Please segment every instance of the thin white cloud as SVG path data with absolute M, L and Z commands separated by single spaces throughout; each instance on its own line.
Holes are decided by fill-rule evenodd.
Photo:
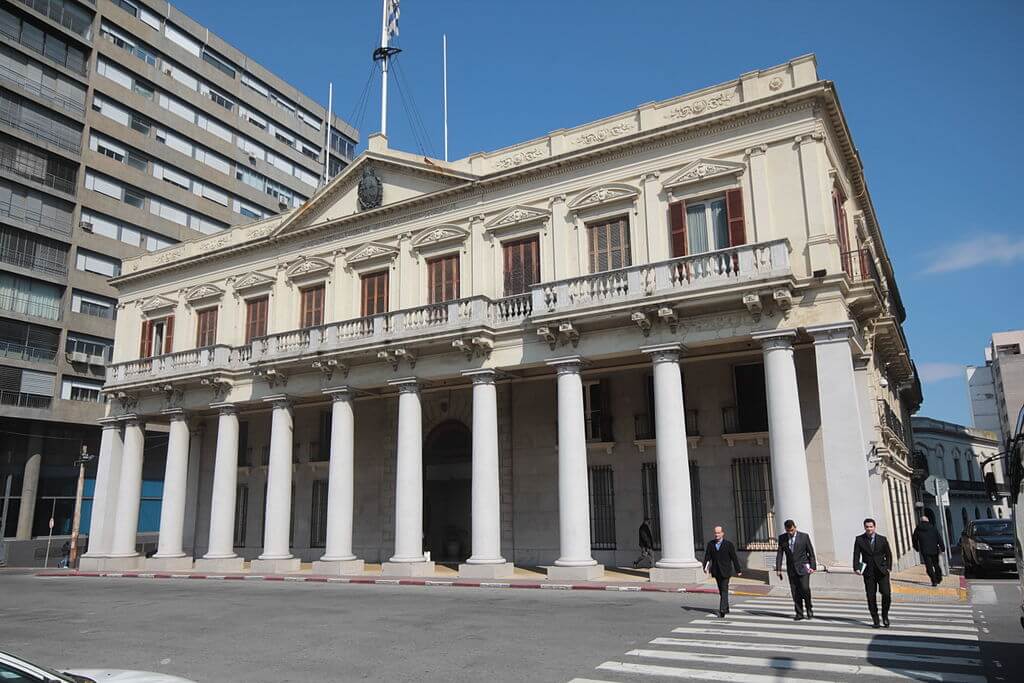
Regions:
M 1024 236 L 1015 236 L 999 233 L 982 233 L 957 242 L 947 244 L 941 247 L 927 251 L 924 255 L 927 263 L 924 273 L 929 274 L 944 273 L 968 269 L 984 265 L 1010 265 L 1019 261 L 1024 261 Z
M 924 383 L 933 383 L 964 376 L 964 366 L 955 363 L 935 362 L 925 362 L 918 365 L 918 370 L 920 378 Z

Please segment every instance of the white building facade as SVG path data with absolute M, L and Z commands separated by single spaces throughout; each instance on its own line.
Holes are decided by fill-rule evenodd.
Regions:
M 920 388 L 901 327 L 905 316 L 856 150 L 831 83 L 818 78 L 814 57 L 807 56 L 715 86 L 521 144 L 447 163 L 390 149 L 380 135 L 347 170 L 296 211 L 132 260 L 114 282 L 120 292 L 116 353 L 104 388 L 114 399 L 104 425 L 92 534 L 83 567 L 187 567 L 292 571 L 312 560 L 314 572 L 349 573 L 376 561 L 387 575 L 431 574 L 431 560 L 457 563 L 463 577 L 507 577 L 514 564 L 546 567 L 551 578 L 592 578 L 637 556 L 636 530 L 645 515 L 653 518 L 659 553 L 651 580 L 691 580 L 699 575 L 700 550 L 716 523 L 727 527 L 749 565 L 763 569 L 785 518 L 811 533 L 822 561 L 843 572 L 864 516 L 876 517 L 907 563 L 912 513 L 909 417 L 920 403 Z M 134 519 L 145 446 L 142 424 L 165 423 L 170 430 L 158 553 L 146 561 L 137 555 Z

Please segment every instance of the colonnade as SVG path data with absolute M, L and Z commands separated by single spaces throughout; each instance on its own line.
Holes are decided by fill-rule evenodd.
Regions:
M 703 574 L 694 549 L 689 463 L 680 368 L 681 344 L 641 348 L 652 362 L 662 557 L 650 573 L 653 581 L 693 581 Z M 575 355 L 548 361 L 557 373 L 559 553 L 548 577 L 559 579 L 593 579 L 604 571 L 591 554 L 587 453 L 582 377 L 585 359 Z M 134 567 L 141 563 L 135 545 L 142 475 L 144 436 L 142 419 L 135 415 L 104 419 L 91 536 L 83 563 L 97 559 L 96 566 Z M 794 331 L 757 334 L 764 356 L 776 524 L 792 517 L 802 530 L 813 534 L 814 521 L 793 350 Z M 460 567 L 460 575 L 478 578 L 510 577 L 513 565 L 501 556 L 498 428 L 495 369 L 478 369 L 462 373 L 472 381 L 471 557 Z M 384 565 L 383 574 L 403 576 L 432 575 L 434 566 L 424 556 L 422 535 L 423 485 L 421 383 L 411 376 L 389 382 L 398 392 L 398 407 L 394 554 Z M 333 399 L 325 555 L 313 566 L 317 573 L 358 573 L 364 565 L 353 553 L 354 447 L 353 391 L 347 386 L 323 391 Z M 251 570 L 259 572 L 298 571 L 300 561 L 290 553 L 293 405 L 288 396 L 278 395 L 264 399 L 272 410 L 263 549 Z M 235 403 L 212 404 L 219 413 L 207 552 L 195 565 L 208 570 L 239 571 L 243 566 L 233 547 L 239 427 Z M 190 433 L 184 411 L 165 411 L 170 427 L 158 551 L 146 566 L 171 569 L 192 566 L 182 547 Z M 823 424 L 827 439 L 844 411 L 859 424 L 851 362 L 827 351 L 819 354 L 818 383 L 834 382 L 831 372 L 850 376 L 831 397 L 840 404 L 828 410 L 830 425 Z M 836 335 L 817 334 L 815 345 L 835 342 Z M 855 463 L 838 468 L 856 475 Z M 855 508 L 845 516 L 857 517 L 861 510 Z

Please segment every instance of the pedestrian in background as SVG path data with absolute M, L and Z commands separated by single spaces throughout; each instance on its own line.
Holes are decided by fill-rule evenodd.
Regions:
M 787 573 L 795 608 L 794 620 L 813 619 L 813 611 L 810 584 L 810 575 L 816 571 L 817 564 L 813 546 L 808 534 L 798 531 L 794 521 L 789 519 L 784 522 L 785 533 L 779 536 L 775 570 L 781 580 L 782 576 L 782 562 L 785 557 Z
M 641 552 L 640 556 L 633 563 L 634 568 L 640 567 L 642 563 L 646 562 L 646 566 L 649 568 L 653 566 L 653 549 L 654 547 L 653 536 L 650 525 L 651 520 L 649 517 L 645 517 L 639 529 L 639 544 Z
M 723 619 L 729 611 L 729 583 L 732 576 L 740 576 L 742 568 L 739 562 L 734 545 L 725 536 L 724 527 L 716 526 L 713 531 L 715 540 L 709 542 L 705 550 L 704 563 L 704 571 L 715 578 L 720 596 L 720 602 L 718 616 Z
M 940 554 L 945 554 L 945 547 L 941 535 L 927 516 L 922 516 L 920 522 L 913 531 L 912 538 L 913 548 L 920 553 L 932 586 L 938 586 L 941 582 L 943 574 L 939 560 Z
M 854 545 L 853 564 L 855 571 L 863 576 L 868 606 L 875 629 L 880 627 L 876 593 L 881 592 L 882 598 L 882 623 L 887 629 L 890 625 L 889 612 L 891 601 L 891 587 L 890 576 L 892 564 L 892 553 L 887 539 L 876 532 L 875 519 L 867 518 L 863 523 L 865 533 L 856 537 Z

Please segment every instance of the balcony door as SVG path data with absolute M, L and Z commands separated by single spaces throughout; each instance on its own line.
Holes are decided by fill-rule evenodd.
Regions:
M 387 270 L 364 274 L 361 279 L 361 314 L 365 317 L 388 312 L 388 298 L 389 278 Z
M 458 299 L 460 294 L 460 277 L 459 254 L 452 254 L 429 260 L 427 264 L 428 270 L 428 281 L 429 303 L 436 304 Z
M 174 315 L 158 319 L 143 321 L 140 349 L 140 357 L 145 358 L 162 354 L 171 353 L 173 346 Z
M 539 242 L 537 235 L 529 238 L 503 243 L 503 252 L 504 296 L 511 296 L 528 293 L 530 285 L 540 281 Z
M 628 216 L 620 216 L 608 220 L 587 224 L 589 239 L 590 273 L 596 273 L 631 266 L 631 257 Z

